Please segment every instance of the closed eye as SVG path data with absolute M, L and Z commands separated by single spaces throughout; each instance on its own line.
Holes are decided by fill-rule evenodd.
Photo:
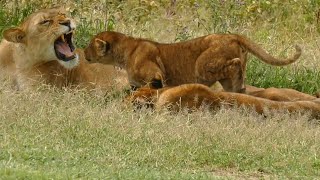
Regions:
M 47 25 L 51 24 L 52 21 L 50 20 L 44 20 L 39 23 L 41 25 Z

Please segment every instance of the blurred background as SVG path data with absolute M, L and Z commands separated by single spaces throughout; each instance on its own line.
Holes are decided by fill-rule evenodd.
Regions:
M 320 27 L 320 1 L 314 0 L 274 0 L 270 1 L 238 0 L 160 0 L 156 1 L 148 0 L 90 0 L 86 1 L 74 0 L 14 0 L 0 0 L 0 30 L 19 24 L 29 14 L 39 9 L 55 6 L 64 6 L 78 22 L 76 44 L 82 48 L 86 46 L 91 37 L 98 32 L 108 30 L 118 31 L 133 36 L 146 38 L 165 43 L 178 42 L 213 33 L 232 33 L 243 34 L 259 44 L 274 56 L 281 57 L 286 57 L 292 54 L 294 50 L 294 44 L 299 44 L 303 49 L 303 54 L 298 63 L 285 67 L 272 67 L 259 62 L 254 57 L 250 55 L 247 76 L 247 83 L 253 85 L 261 87 L 290 87 L 304 92 L 313 93 L 319 89 L 318 81 L 320 77 L 318 71 L 319 67 L 320 47 L 319 37 Z

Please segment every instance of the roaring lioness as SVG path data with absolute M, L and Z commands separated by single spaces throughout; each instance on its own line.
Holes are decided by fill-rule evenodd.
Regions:
M 118 81 L 120 87 L 127 82 L 125 72 L 120 72 L 112 66 L 108 65 L 103 66 L 96 64 L 89 64 L 85 59 L 83 51 L 75 48 L 73 41 L 74 32 L 76 27 L 74 20 L 67 15 L 66 11 L 62 8 L 52 8 L 38 11 L 30 15 L 20 26 L 7 29 L 3 33 L 4 38 L 0 45 L 0 76 L 9 78 L 14 84 L 17 89 L 27 89 L 40 82 L 50 84 L 59 87 L 70 86 L 81 86 L 93 88 L 108 88 L 113 85 L 113 81 Z
M 305 111 L 309 111 L 315 116 L 319 117 L 320 113 L 320 103 L 319 99 L 299 101 L 275 101 L 267 99 L 244 94 L 229 92 L 218 91 L 214 91 L 208 87 L 204 85 L 200 84 L 185 84 L 180 86 L 172 87 L 173 88 L 167 87 L 159 89 L 154 89 L 145 87 L 139 89 L 126 98 L 127 101 L 134 103 L 134 105 L 151 107 L 159 109 L 159 108 L 168 107 L 172 110 L 178 111 L 182 108 L 196 109 L 202 106 L 202 105 L 206 105 L 213 109 L 223 106 L 233 106 L 237 107 L 239 106 L 252 107 L 257 112 L 262 114 L 269 110 L 278 111 L 300 112 Z
M 281 59 L 275 58 L 270 55 L 259 46 L 243 36 L 234 34 L 212 34 L 184 42 L 169 44 L 163 44 L 144 39 L 130 37 L 117 32 L 106 31 L 100 33 L 93 37 L 89 45 L 85 50 L 86 59 L 105 64 L 111 64 L 122 67 L 127 71 L 129 81 L 132 86 L 141 87 L 149 83 L 154 88 L 160 88 L 166 85 L 173 86 L 190 83 L 200 83 L 209 86 L 218 80 L 226 91 L 241 92 L 245 91 L 244 81 L 248 51 L 252 53 L 266 63 L 277 66 L 287 65 L 296 61 L 301 56 L 301 48 L 296 46 L 296 52 L 293 57 L 286 59 Z

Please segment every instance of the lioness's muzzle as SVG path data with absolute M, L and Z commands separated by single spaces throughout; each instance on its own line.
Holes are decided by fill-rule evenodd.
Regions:
M 74 59 L 76 56 L 74 52 L 75 48 L 72 41 L 73 32 L 69 32 L 71 33 L 64 34 L 59 37 L 54 43 L 54 47 L 56 55 L 58 59 L 64 61 L 68 61 Z

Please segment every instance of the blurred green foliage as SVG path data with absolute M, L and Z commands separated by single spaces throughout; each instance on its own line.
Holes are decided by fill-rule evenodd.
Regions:
M 59 5 L 64 5 L 76 19 L 78 24 L 77 31 L 77 39 L 76 43 L 78 47 L 84 47 L 95 33 L 106 30 L 117 30 L 121 27 L 128 34 L 140 34 L 143 32 L 150 31 L 153 27 L 157 30 L 152 37 L 161 39 L 164 37 L 158 37 L 161 32 L 166 35 L 171 34 L 175 37 L 171 41 L 181 41 L 197 37 L 200 31 L 201 34 L 218 33 L 240 33 L 247 32 L 252 34 L 244 34 L 254 38 L 261 43 L 265 41 L 282 45 L 283 43 L 288 44 L 294 39 L 303 39 L 307 42 L 320 33 L 320 1 L 316 0 L 198 0 L 162 0 L 158 1 L 146 0 L 132 0 L 128 1 L 120 0 L 92 0 L 86 1 L 74 0 L 66 2 L 61 0 L 45 0 L 37 1 L 33 0 L 25 1 L 14 1 L 2 0 L 0 3 L 0 30 L 17 25 L 27 16 L 38 9 Z M 320 77 L 317 69 L 313 69 L 299 68 L 292 71 L 292 67 L 283 67 L 279 68 L 268 66 L 259 62 L 250 60 L 247 73 L 247 83 L 262 87 L 289 87 L 306 92 L 312 93 L 319 89 L 318 81 Z M 274 46 L 274 50 L 278 50 L 278 46 Z

